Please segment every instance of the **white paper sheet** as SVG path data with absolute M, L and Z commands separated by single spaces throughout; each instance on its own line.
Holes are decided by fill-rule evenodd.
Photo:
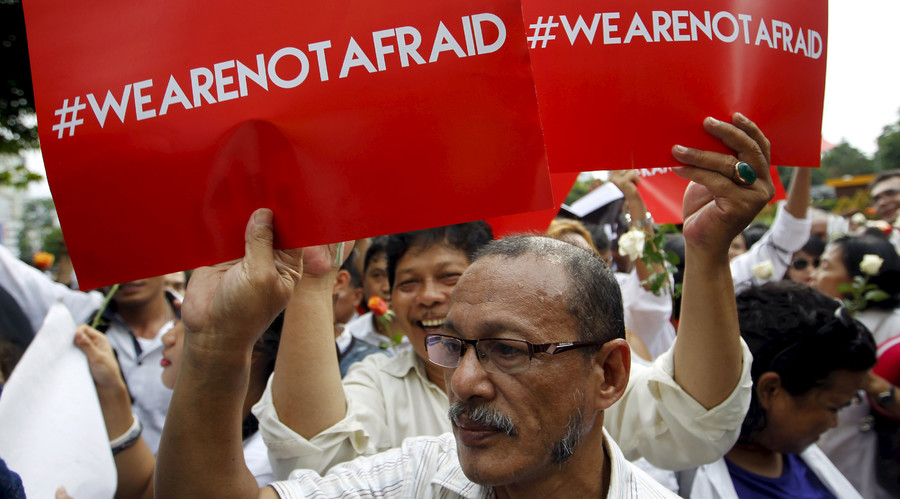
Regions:
M 0 397 L 0 454 L 11 469 L 21 475 L 28 499 L 54 499 L 57 487 L 64 486 L 73 499 L 112 498 L 116 488 L 116 471 L 98 399 L 86 357 L 74 344 L 75 323 L 65 306 L 58 303 L 52 306 L 41 328 L 13 372 Z
M 621 191 L 611 182 L 606 182 L 573 203 L 569 208 L 570 211 L 579 217 L 584 217 L 594 211 L 616 200 L 624 197 Z

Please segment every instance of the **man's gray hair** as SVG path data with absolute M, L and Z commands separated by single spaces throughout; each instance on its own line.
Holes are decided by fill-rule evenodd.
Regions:
M 564 242 L 546 237 L 533 235 L 521 235 L 493 241 L 479 250 L 473 258 L 473 263 L 481 258 L 492 256 L 512 258 L 528 255 L 550 262 L 558 261 L 565 269 L 568 284 L 565 297 L 567 309 L 577 324 L 577 340 L 582 341 L 592 341 L 604 343 L 616 338 L 625 338 L 623 305 L 621 291 L 613 273 L 603 261 L 585 250 Z

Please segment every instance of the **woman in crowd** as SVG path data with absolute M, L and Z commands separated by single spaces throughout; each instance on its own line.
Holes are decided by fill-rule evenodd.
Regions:
M 871 331 L 877 343 L 881 343 L 900 332 L 900 258 L 887 238 L 875 235 L 842 237 L 829 244 L 822 256 L 820 265 L 814 275 L 814 286 L 823 293 L 837 299 L 850 300 L 852 295 L 841 290 L 842 286 L 852 284 L 855 277 L 867 278 L 869 284 L 874 284 L 887 295 L 883 300 L 866 300 L 856 317 Z M 877 437 L 872 427 L 869 404 L 864 400 L 841 410 L 839 426 L 823 435 L 820 446 L 832 461 L 860 492 L 865 498 L 886 498 L 892 496 L 879 485 L 875 475 Z M 880 383 L 866 383 L 867 393 L 875 401 L 884 405 L 898 404 L 896 390 L 883 390 Z M 869 263 L 877 261 L 874 256 L 882 261 L 877 267 Z M 863 265 L 864 258 L 870 255 L 867 264 Z
M 837 425 L 839 409 L 851 403 L 876 359 L 875 343 L 870 332 L 834 300 L 804 285 L 788 281 L 779 281 L 748 289 L 737 298 L 741 334 L 753 354 L 751 373 L 754 385 L 750 408 L 743 424 L 739 440 L 723 459 L 697 469 L 692 481 L 683 481 L 682 495 L 693 498 L 783 498 L 794 497 L 849 498 L 861 497 L 814 443 L 823 432 Z
M 731 270 L 736 294 L 754 284 L 761 285 L 770 278 L 759 275 L 756 269 L 759 264 L 770 265 L 771 275 L 777 279 L 785 275 L 796 252 L 802 249 L 809 237 L 811 228 L 811 219 L 808 214 L 811 180 L 811 168 L 796 168 L 785 202 L 778 204 L 776 214 L 771 226 L 760 233 L 758 225 L 754 224 L 744 230 L 747 250 L 731 259 Z
M 783 278 L 789 280 L 802 284 L 812 285 L 813 281 L 813 273 L 818 266 L 820 259 L 825 247 L 824 241 L 816 235 L 811 234 L 805 245 L 793 254 L 791 261 Z
M 152 498 L 154 494 L 154 470 L 156 459 L 140 435 L 141 423 L 133 413 L 129 394 L 112 349 L 104 334 L 86 325 L 80 325 L 76 331 L 75 344 L 86 354 L 96 387 L 107 430 L 110 437 L 118 475 L 117 498 Z M 254 346 L 250 383 L 244 402 L 242 435 L 245 461 L 261 487 L 274 481 L 265 446 L 258 430 L 258 422 L 250 411 L 253 404 L 260 398 L 269 375 L 274 369 L 283 318 L 279 316 Z M 161 381 L 168 389 L 173 389 L 181 363 L 184 329 L 183 323 L 179 322 L 162 337 L 165 346 L 162 363 L 164 368 Z

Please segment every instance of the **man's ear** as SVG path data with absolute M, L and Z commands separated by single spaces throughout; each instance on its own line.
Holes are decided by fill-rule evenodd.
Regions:
M 355 307 L 359 306 L 359 305 L 363 298 L 364 293 L 364 289 L 361 287 L 357 287 L 359 288 L 355 288 L 355 290 L 353 293 L 353 302 Z
M 763 409 L 768 410 L 772 408 L 774 398 L 783 388 L 779 374 L 773 371 L 769 371 L 760 375 L 754 386 L 760 405 Z
M 348 271 L 341 269 L 336 275 L 334 288 L 333 289 L 333 295 L 337 295 L 342 292 L 348 287 L 350 280 L 350 275 Z
M 627 386 L 630 374 L 631 358 L 630 348 L 626 340 L 618 338 L 609 341 L 602 346 L 599 351 L 595 352 L 591 358 L 593 373 L 596 378 L 595 393 L 599 409 L 604 410 L 620 399 Z

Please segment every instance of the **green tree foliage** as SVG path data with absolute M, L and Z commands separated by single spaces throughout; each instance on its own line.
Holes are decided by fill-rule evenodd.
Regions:
M 565 204 L 570 205 L 574 202 L 582 197 L 588 193 L 591 189 L 591 182 L 577 180 L 573 186 L 565 201 Z
M 846 175 L 857 175 L 871 173 L 876 171 L 874 162 L 857 149 L 845 141 L 841 143 L 825 153 L 822 158 L 821 164 L 821 168 L 827 178 L 834 178 Z
M 0 67 L 3 75 L 0 81 L 0 154 L 16 154 L 23 149 L 33 149 L 39 146 L 36 122 L 33 118 L 35 112 L 34 97 L 26 38 L 23 8 L 20 0 L 0 0 Z
M 878 149 L 873 159 L 878 171 L 900 169 L 900 120 L 897 122 L 884 127 L 882 134 L 877 138 Z
M 25 202 L 22 220 L 22 229 L 19 235 L 19 258 L 29 262 L 34 252 L 39 250 L 54 253 L 57 257 L 62 244 L 61 232 L 55 223 L 55 207 L 52 199 L 48 198 L 34 199 Z
M 789 188 L 791 181 L 796 170 L 804 167 L 777 166 L 777 169 L 780 179 L 785 190 Z M 817 168 L 812 171 L 811 185 L 824 185 L 826 178 L 826 174 L 822 168 Z
M 9 186 L 21 189 L 26 187 L 30 182 L 39 181 L 44 177 L 32 172 L 25 167 L 24 163 L 20 159 L 14 166 L 0 167 L 0 186 Z
M 41 180 L 43 177 L 27 170 L 18 154 L 21 150 L 39 148 L 37 123 L 34 117 L 35 110 L 33 90 L 26 37 L 23 8 L 20 0 L 0 0 L 0 66 L 2 73 L 0 80 L 0 186 L 10 186 L 23 189 L 28 183 Z

